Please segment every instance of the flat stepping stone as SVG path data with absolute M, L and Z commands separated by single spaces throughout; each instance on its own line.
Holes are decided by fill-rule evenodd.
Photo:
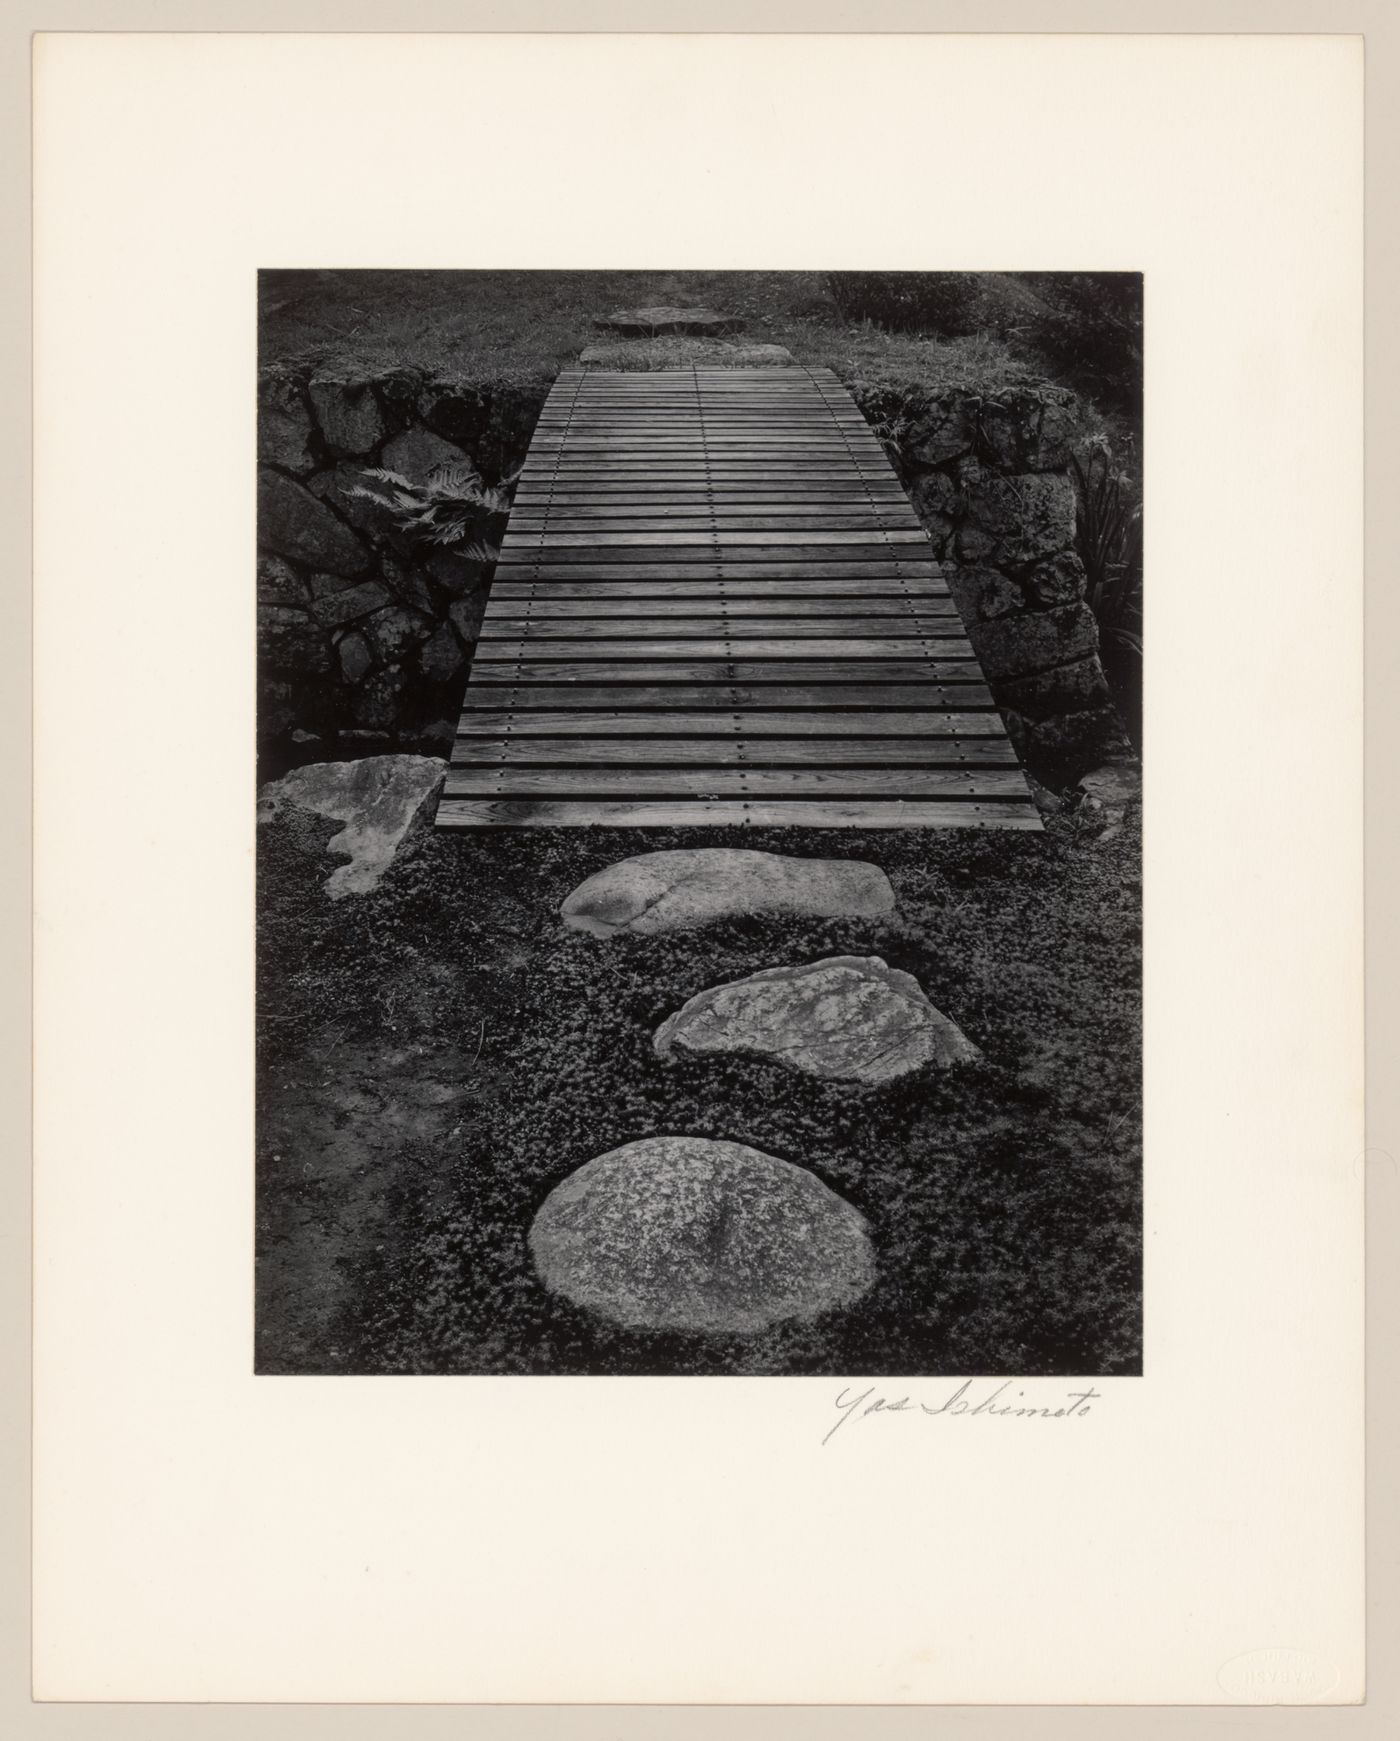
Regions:
M 657 368 L 705 364 L 710 366 L 743 368 L 795 366 L 795 359 L 787 348 L 778 344 L 714 339 L 697 336 L 672 335 L 666 337 L 616 342 L 586 347 L 579 355 L 579 362 L 624 371 L 633 369 L 644 372 Z
M 718 1334 L 753 1333 L 783 1320 L 808 1319 L 851 1304 L 867 1291 L 874 1277 L 873 1250 L 864 1216 L 805 1169 L 738 1143 L 669 1135 L 632 1142 L 591 1160 L 557 1186 L 537 1213 L 528 1238 L 534 1264 L 547 1289 L 612 1322 L 633 1329 Z
M 880 957 L 835 956 L 809 965 L 765 970 L 700 993 L 665 1021 L 654 1037 L 656 1053 L 740 1053 L 764 1057 L 814 1077 L 867 1084 L 884 1084 L 932 1063 L 944 1066 L 976 1061 L 982 1056 L 956 1025 L 934 1008 L 913 976 L 888 967 Z
M 716 335 L 740 331 L 745 324 L 742 319 L 705 308 L 687 308 L 670 305 L 655 305 L 641 308 L 622 310 L 595 319 L 595 326 L 626 335 L 644 336 L 671 333 L 706 333 Z
M 561 911 L 566 926 L 606 938 L 621 934 L 644 936 L 692 928 L 712 921 L 740 915 L 788 914 L 819 917 L 880 917 L 894 911 L 895 894 L 883 870 L 864 861 L 807 859 L 742 849 L 715 848 L 650 852 L 620 861 L 584 880 L 563 902 Z

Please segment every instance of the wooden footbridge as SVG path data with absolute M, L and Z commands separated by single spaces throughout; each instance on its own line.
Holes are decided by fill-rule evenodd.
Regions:
M 561 373 L 542 413 L 517 490 L 474 659 L 438 822 L 449 827 L 756 824 L 868 827 L 1040 827 L 1038 812 L 929 544 L 885 455 L 847 393 L 830 371 L 792 368 Z

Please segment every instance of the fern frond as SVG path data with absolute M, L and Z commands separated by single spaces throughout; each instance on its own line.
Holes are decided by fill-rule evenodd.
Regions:
M 480 482 L 479 475 L 471 465 L 451 462 L 440 462 L 431 469 L 428 478 L 429 489 L 456 494 L 462 494 L 472 489 Z
M 358 498 L 371 501 L 385 508 L 394 509 L 398 504 L 392 499 L 378 492 L 360 485 L 353 485 L 342 489 L 341 493 L 349 498 Z

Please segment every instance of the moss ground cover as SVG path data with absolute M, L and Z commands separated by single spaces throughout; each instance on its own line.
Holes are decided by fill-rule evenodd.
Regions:
M 1028 1374 L 1135 1372 L 1140 1362 L 1140 1208 L 1139 845 L 1135 829 L 1098 841 L 1059 818 L 1044 833 L 746 830 L 743 845 L 810 856 L 865 857 L 887 869 L 898 895 L 897 914 L 884 921 L 742 920 L 656 938 L 595 939 L 563 928 L 558 904 L 583 877 L 639 849 L 736 844 L 732 830 L 536 830 L 420 837 L 372 894 L 332 904 L 321 889 L 329 866 L 270 830 L 260 859 L 258 1361 L 260 1371 L 441 1373 Z M 877 1251 L 877 1283 L 859 1306 L 810 1323 L 729 1340 L 617 1331 L 548 1294 L 533 1273 L 525 1241 L 533 1213 L 556 1183 L 595 1154 L 663 1131 L 728 1138 L 807 1166 L 867 1215 Z M 838 953 L 873 954 L 910 973 L 983 1050 L 987 1062 L 867 1090 L 829 1085 L 756 1059 L 657 1059 L 651 1033 L 686 997 L 727 978 Z

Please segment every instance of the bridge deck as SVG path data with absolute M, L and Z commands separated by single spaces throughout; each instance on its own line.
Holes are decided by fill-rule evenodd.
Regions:
M 758 824 L 1039 828 L 1039 816 L 929 543 L 882 449 L 836 377 L 826 370 L 680 369 L 642 373 L 563 372 L 554 386 L 535 432 L 513 505 L 473 663 L 438 821 L 443 826 Z

